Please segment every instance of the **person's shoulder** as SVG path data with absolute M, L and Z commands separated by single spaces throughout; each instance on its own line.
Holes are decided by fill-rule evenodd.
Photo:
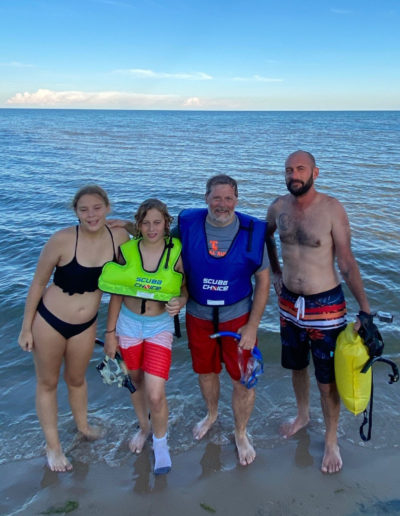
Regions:
M 319 203 L 323 204 L 326 209 L 339 210 L 344 210 L 344 208 L 342 204 L 337 198 L 327 194 L 321 193 L 319 191 L 318 195 L 318 199 Z
M 207 209 L 205 208 L 183 208 L 178 214 L 178 218 L 186 217 L 196 215 L 203 214 L 207 212 Z
M 317 206 L 318 213 L 316 214 L 321 214 L 321 217 L 324 218 L 328 217 L 331 221 L 333 225 L 338 225 L 346 224 L 348 220 L 348 217 L 345 209 L 342 203 L 336 198 L 330 195 L 326 194 L 319 194 L 319 202 Z
M 285 205 L 289 198 L 289 194 L 285 195 L 279 196 L 274 199 L 270 204 L 268 208 L 269 213 L 270 212 L 275 212 L 275 211 L 280 209 L 281 207 Z
M 76 238 L 76 226 L 70 226 L 57 231 L 50 237 L 45 246 L 43 252 L 47 255 L 55 255 L 60 256 L 66 249 L 72 245 Z
M 128 241 L 130 238 L 129 234 L 125 228 L 119 227 L 115 227 L 113 228 L 109 228 L 115 241 L 117 245 L 120 245 Z
M 76 227 L 74 226 L 70 226 L 57 231 L 50 237 L 49 242 L 55 243 L 59 245 L 63 243 L 67 242 L 76 237 Z

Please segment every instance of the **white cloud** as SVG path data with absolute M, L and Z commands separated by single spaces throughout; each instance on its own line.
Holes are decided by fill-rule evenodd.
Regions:
M 201 107 L 202 104 L 200 98 L 196 97 L 190 97 L 184 101 L 184 106 L 187 107 Z
M 152 70 L 144 69 L 121 69 L 114 72 L 134 76 L 140 78 L 169 79 L 192 80 L 211 80 L 212 76 L 202 72 L 186 73 L 176 73 L 156 72 Z
M 248 105 L 249 99 L 231 98 L 225 98 L 221 97 L 215 98 L 206 97 L 169 95 L 153 95 L 112 91 L 94 92 L 72 91 L 57 91 L 46 89 L 40 89 L 35 92 L 17 93 L 6 101 L 9 106 L 25 108 L 65 108 L 98 109 L 167 109 L 180 110 L 191 109 L 195 110 L 246 109 Z
M 6 101 L 8 105 L 26 107 L 30 106 L 35 107 L 61 107 L 116 108 L 154 107 L 152 106 L 171 107 L 175 105 L 182 104 L 183 100 L 179 97 L 174 95 L 157 95 L 134 93 L 130 93 L 114 91 L 96 92 L 68 91 L 54 91 L 47 89 L 39 89 L 35 92 L 31 93 L 30 92 L 18 93 Z
M 256 74 L 250 77 L 234 77 L 233 80 L 236 81 L 251 82 L 249 81 L 260 82 L 283 82 L 283 79 L 279 78 L 273 78 L 260 76 Z

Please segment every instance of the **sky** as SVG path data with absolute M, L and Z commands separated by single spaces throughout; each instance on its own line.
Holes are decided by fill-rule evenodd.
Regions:
M 400 110 L 400 0 L 51 0 L 0 0 L 0 108 L 155 109 L 200 110 Z

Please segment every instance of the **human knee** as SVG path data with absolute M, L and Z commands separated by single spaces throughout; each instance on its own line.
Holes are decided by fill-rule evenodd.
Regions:
M 144 374 L 142 370 L 140 369 L 136 370 L 129 370 L 129 375 L 132 381 L 137 389 L 141 387 L 143 385 L 144 381 Z
M 156 412 L 162 410 L 165 404 L 166 400 L 165 392 L 159 391 L 153 391 L 149 393 L 148 394 L 148 401 L 151 411 L 155 411 Z
M 84 375 L 80 375 L 72 374 L 67 371 L 65 371 L 64 375 L 64 379 L 68 387 L 75 388 L 79 388 L 86 384 Z
M 244 400 L 250 402 L 255 399 L 255 389 L 253 388 L 250 389 L 238 381 L 236 381 L 232 380 L 233 388 L 233 396 L 239 399 Z
M 49 392 L 56 391 L 57 389 L 59 377 L 45 378 L 40 378 L 40 376 L 37 380 L 37 388 L 42 391 Z
M 308 366 L 302 369 L 293 369 L 292 372 L 292 376 L 294 377 L 303 378 L 308 376 L 309 375 Z
M 318 382 L 319 391 L 320 391 L 321 398 L 328 399 L 336 398 L 338 397 L 338 393 L 337 388 L 335 383 L 330 383 L 326 384 Z

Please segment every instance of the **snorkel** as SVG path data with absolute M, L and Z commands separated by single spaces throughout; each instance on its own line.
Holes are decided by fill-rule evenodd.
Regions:
M 243 356 L 243 349 L 238 345 L 238 363 L 241 375 L 240 382 L 243 385 L 248 389 L 254 388 L 258 381 L 258 377 L 264 372 L 264 363 L 262 354 L 258 347 L 253 347 L 251 354 L 247 362 L 247 367 L 244 369 Z M 241 335 L 235 332 L 227 331 L 220 331 L 209 336 L 213 339 L 228 336 L 232 337 L 240 342 Z
M 391 360 L 381 356 L 383 352 L 384 346 L 383 339 L 377 327 L 373 321 L 374 315 L 378 315 L 379 320 L 392 323 L 393 319 L 390 314 L 385 313 L 383 318 L 380 312 L 376 314 L 367 314 L 366 312 L 360 311 L 357 316 L 361 324 L 358 332 L 364 342 L 370 357 L 361 370 L 361 373 L 366 373 L 375 362 L 383 362 L 391 366 L 392 370 L 392 374 L 389 373 L 389 384 L 393 384 L 399 380 L 399 370 L 397 364 Z M 360 436 L 364 442 L 371 439 L 372 421 L 373 397 L 373 382 L 372 380 L 371 391 L 369 417 L 366 409 L 364 412 L 364 418 L 360 428 Z M 368 431 L 366 436 L 364 432 L 364 426 L 368 423 Z

